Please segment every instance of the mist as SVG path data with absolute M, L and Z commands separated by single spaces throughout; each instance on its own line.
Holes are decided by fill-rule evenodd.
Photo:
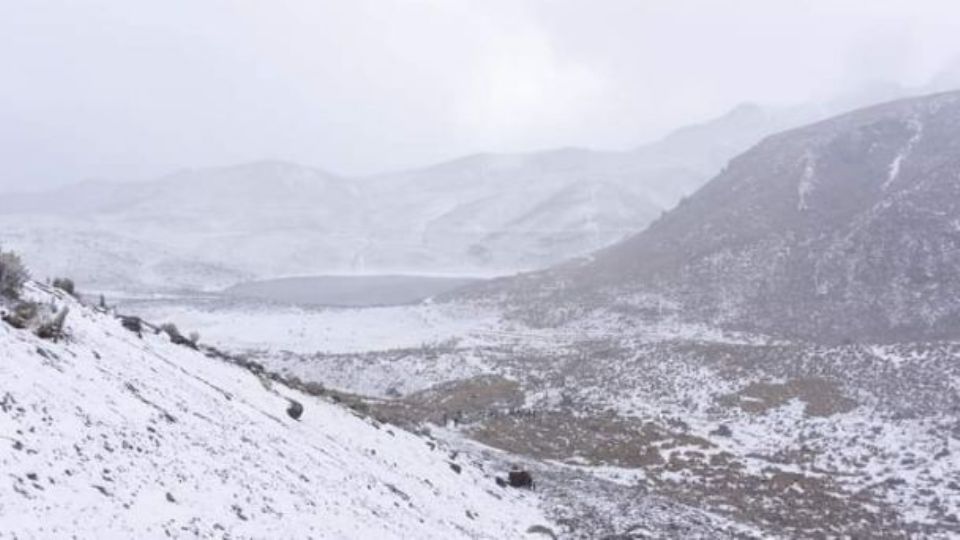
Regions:
M 4 4 L 0 25 L 0 457 L 10 489 L 0 489 L 0 538 L 343 538 L 491 539 L 670 538 L 960 538 L 960 35 L 956 0 L 274 0 L 21 0 Z
M 288 0 L 273 2 L 142 2 L 95 0 L 86 2 L 42 1 L 8 3 L 0 25 L 0 155 L 5 166 L 0 191 L 30 191 L 91 178 L 118 180 L 149 179 L 179 169 L 274 158 L 314 165 L 340 174 L 364 174 L 413 167 L 477 152 L 519 152 L 553 147 L 629 148 L 658 137 L 679 126 L 717 116 L 739 103 L 790 104 L 829 99 L 879 85 L 922 86 L 955 64 L 960 46 L 954 27 L 960 8 L 948 1 L 725 2 L 523 1 L 470 2 L 455 0 L 323 2 Z

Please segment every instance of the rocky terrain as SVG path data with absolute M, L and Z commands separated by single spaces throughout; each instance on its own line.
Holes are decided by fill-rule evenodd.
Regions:
M 381 420 L 431 432 L 452 444 L 490 448 L 524 458 L 545 492 L 555 495 L 572 537 L 599 523 L 611 534 L 690 537 L 754 536 L 796 538 L 826 537 L 949 538 L 960 534 L 960 346 L 955 339 L 959 183 L 960 93 L 947 93 L 870 108 L 768 138 L 730 163 L 723 173 L 643 233 L 588 258 L 549 270 L 491 282 L 418 306 L 356 310 L 299 309 L 286 322 L 288 333 L 302 339 L 273 339 L 274 329 L 254 322 L 274 320 L 271 309 L 247 305 L 141 308 L 181 315 L 220 342 L 234 341 L 243 354 L 289 377 L 322 383 L 343 399 L 362 404 Z M 674 530 L 636 517 L 659 503 L 685 516 Z M 346 335 L 346 328 L 372 328 L 368 334 Z M 680 508 L 705 512 L 697 518 Z
M 299 310 L 282 323 L 296 339 L 288 339 L 269 322 L 278 320 L 275 306 L 140 307 L 145 313 L 164 314 L 199 328 L 215 343 L 238 347 L 238 353 L 296 380 L 317 382 L 346 402 L 364 404 L 379 419 L 414 429 L 429 429 L 433 435 L 458 447 L 495 448 L 535 471 L 540 492 L 559 497 L 553 508 L 568 521 L 570 537 L 596 537 L 584 532 L 596 528 L 618 535 L 635 526 L 654 537 L 671 536 L 663 520 L 639 517 L 660 504 L 687 517 L 675 521 L 678 531 L 695 521 L 688 509 L 696 508 L 711 532 L 696 537 L 748 536 L 799 538 L 826 536 L 939 537 L 960 533 L 956 519 L 960 510 L 958 360 L 960 345 L 950 341 L 826 346 L 673 321 L 640 321 L 631 315 L 595 315 L 553 327 L 532 327 L 463 305 L 439 304 L 411 307 L 344 310 Z M 345 329 L 361 327 L 375 331 L 349 336 Z
M 358 309 L 284 305 L 218 296 L 149 298 L 123 302 L 121 311 L 201 331 L 212 359 L 153 333 L 139 337 L 111 319 L 38 284 L 29 293 L 41 303 L 73 307 L 66 339 L 55 343 L 0 325 L 5 391 L 3 410 L 10 447 L 0 457 L 13 476 L 0 501 L 4 514 L 27 516 L 8 528 L 18 535 L 55 535 L 80 526 L 66 516 L 95 511 L 97 530 L 255 536 L 307 530 L 319 537 L 352 536 L 356 526 L 380 536 L 620 538 L 950 538 L 960 535 L 960 349 L 957 339 L 960 200 L 960 93 L 948 93 L 879 105 L 770 137 L 732 161 L 716 178 L 638 235 L 584 258 L 543 271 L 487 282 L 421 304 Z M 532 473 L 536 491 L 503 491 L 492 478 L 515 464 Z M 93 511 L 76 494 L 88 488 L 106 498 Z M 285 412 L 292 398 L 306 407 L 299 421 Z M 179 502 L 201 500 L 202 515 Z
M 872 107 L 770 137 L 732 161 L 719 176 L 642 233 L 581 261 L 538 274 L 491 283 L 478 294 L 517 305 L 517 313 L 531 320 L 548 311 L 553 318 L 576 315 L 577 310 L 613 305 L 638 312 L 670 312 L 723 327 L 827 342 L 920 340 L 957 337 L 960 326 L 960 278 L 960 181 L 960 93 L 945 93 Z

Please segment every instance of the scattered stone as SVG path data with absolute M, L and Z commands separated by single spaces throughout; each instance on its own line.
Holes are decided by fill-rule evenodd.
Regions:
M 511 487 L 518 488 L 528 488 L 533 489 L 535 486 L 532 476 L 529 472 L 521 470 L 511 470 L 508 475 L 508 482 Z
M 299 420 L 303 413 L 304 409 L 303 405 L 297 401 L 289 399 L 289 405 L 286 411 L 291 418 L 295 420 Z
M 728 425 L 722 424 L 717 428 L 709 433 L 711 435 L 723 437 L 732 437 L 732 431 Z

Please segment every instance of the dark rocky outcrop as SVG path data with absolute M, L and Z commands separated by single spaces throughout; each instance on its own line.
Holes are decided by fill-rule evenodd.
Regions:
M 518 488 L 525 488 L 534 489 L 534 482 L 532 476 L 528 471 L 520 470 L 514 470 L 509 472 L 507 481 L 511 487 Z

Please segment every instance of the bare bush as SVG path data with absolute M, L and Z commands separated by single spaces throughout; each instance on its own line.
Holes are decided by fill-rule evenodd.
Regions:
M 171 342 L 177 345 L 185 346 L 197 350 L 198 348 L 197 342 L 199 339 L 199 334 L 195 332 L 192 333 L 189 339 L 183 335 L 173 323 L 164 323 L 158 328 L 157 333 L 164 333 L 169 337 Z
M 30 321 L 36 318 L 40 310 L 40 306 L 35 302 L 20 302 L 14 307 L 13 312 L 16 316 L 26 321 Z
M 175 324 L 169 322 L 161 324 L 158 328 L 157 333 L 165 333 L 172 338 L 174 336 L 179 336 L 180 332 Z
M 20 301 L 9 311 L 4 311 L 2 315 L 2 320 L 17 329 L 26 329 L 37 317 L 41 308 L 36 302 L 26 302 Z
M 61 290 L 72 296 L 76 296 L 75 284 L 72 279 L 68 278 L 58 278 L 60 277 L 54 279 L 52 283 L 53 287 Z
M 325 394 L 326 390 L 322 383 L 312 381 L 303 383 L 302 390 L 309 395 L 314 396 L 320 396 Z
M 0 295 L 9 299 L 18 299 L 22 290 L 23 285 L 29 278 L 29 274 L 19 255 L 13 252 L 5 252 L 0 249 Z
M 44 339 L 50 339 L 56 341 L 63 337 L 64 333 L 64 326 L 66 318 L 69 313 L 69 307 L 63 307 L 53 319 L 44 322 L 37 328 L 36 333 L 37 336 Z

